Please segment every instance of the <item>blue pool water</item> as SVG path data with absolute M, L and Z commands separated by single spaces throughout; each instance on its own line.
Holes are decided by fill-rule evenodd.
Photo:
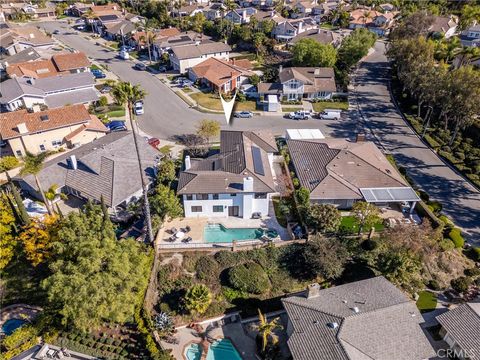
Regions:
M 207 360 L 242 360 L 242 359 L 230 340 L 226 339 L 223 339 L 216 341 L 210 345 L 209 350 L 207 354 Z
M 16 329 L 22 326 L 26 323 L 24 320 L 18 319 L 9 319 L 11 320 L 7 320 L 2 326 L 2 332 L 8 335 L 12 334 Z
M 187 348 L 185 352 L 185 356 L 187 359 L 188 360 L 200 360 L 201 358 L 202 350 L 199 344 L 193 343 Z
M 204 238 L 205 242 L 210 243 L 229 243 L 235 240 L 245 240 L 260 239 L 264 233 L 263 229 L 257 228 L 227 228 L 220 224 L 207 224 L 204 229 Z

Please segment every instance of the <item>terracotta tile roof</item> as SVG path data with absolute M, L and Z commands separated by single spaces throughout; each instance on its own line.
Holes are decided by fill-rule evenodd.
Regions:
M 20 77 L 44 78 L 58 75 L 58 72 L 55 66 L 51 60 L 41 60 L 37 61 L 31 62 L 26 62 L 15 64 L 8 66 L 6 70 L 9 77 L 17 76 Z
M 66 71 L 90 66 L 90 62 L 85 54 L 81 52 L 75 53 L 68 53 L 53 55 L 52 60 L 56 66 L 59 71 Z
M 104 124 L 94 115 L 90 115 L 90 121 L 87 123 L 81 124 L 83 125 L 73 131 L 69 134 L 65 136 L 65 141 L 69 141 L 79 134 L 83 132 L 84 131 L 95 131 L 108 133 L 108 130 Z
M 168 37 L 178 35 L 182 32 L 179 29 L 175 28 L 167 28 L 165 29 L 160 29 L 159 32 L 160 36 L 164 37 Z
M 80 104 L 78 105 L 66 106 L 62 108 L 52 109 L 44 111 L 30 113 L 24 110 L 0 114 L 0 135 L 3 140 L 14 138 L 24 135 L 19 133 L 18 125 L 24 123 L 28 130 L 27 134 L 46 131 L 82 123 L 88 123 L 91 119 L 90 115 L 84 105 Z
M 367 24 L 367 25 L 373 22 L 376 17 L 380 16 L 385 15 L 377 11 L 364 9 L 356 9 L 350 13 L 350 23 L 355 24 Z
M 246 69 L 241 68 L 241 67 L 225 61 L 212 57 L 193 67 L 192 70 L 198 78 L 203 78 L 220 87 L 221 86 L 233 78 L 235 78 L 241 75 L 244 75 L 248 76 L 254 74 Z
M 251 70 L 253 69 L 253 66 L 249 59 L 238 59 L 238 60 L 233 58 L 234 59 L 230 59 L 229 62 L 231 65 L 239 67 L 244 69 Z

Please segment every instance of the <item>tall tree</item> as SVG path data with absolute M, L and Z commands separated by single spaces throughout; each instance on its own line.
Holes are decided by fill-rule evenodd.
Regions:
M 329 232 L 333 232 L 337 231 L 340 225 L 341 221 L 341 215 L 338 209 L 334 205 L 328 204 L 313 204 L 309 209 L 306 217 L 308 225 L 309 225 L 315 229 L 315 231 L 322 233 Z
M 179 200 L 174 191 L 167 185 L 159 184 L 156 188 L 154 193 L 151 198 L 151 203 L 152 209 L 160 218 L 163 222 L 167 216 L 171 218 L 179 217 L 183 214 L 183 210 Z
M 262 350 L 265 351 L 269 341 L 269 338 L 271 338 L 275 329 L 281 329 L 282 327 L 279 323 L 279 319 L 277 318 L 269 322 L 265 314 L 262 314 L 260 310 L 258 309 L 259 318 L 259 322 L 258 331 L 260 335 L 262 338 Z
M 122 323 L 133 316 L 135 308 L 138 304 L 138 296 L 144 292 L 147 286 L 149 269 L 149 260 L 144 246 L 132 240 L 117 241 L 113 224 L 109 221 L 104 221 L 104 217 L 100 206 L 87 203 L 82 211 L 69 213 L 62 222 L 62 226 L 58 234 L 59 241 L 53 243 L 53 261 L 48 265 L 52 274 L 42 282 L 42 286 L 47 292 L 50 308 L 56 310 L 62 322 L 66 327 L 87 331 L 97 328 L 105 321 Z
M 7 186 L 7 190 L 12 194 L 14 200 L 15 208 L 17 215 L 20 220 L 22 225 L 26 225 L 30 222 L 30 218 L 26 209 L 23 203 L 23 201 L 19 192 L 17 188 L 13 182 L 12 182 L 10 177 L 7 172 L 6 172 L 8 184 Z
M 358 234 L 360 234 L 365 227 L 369 229 L 374 225 L 380 220 L 379 214 L 380 214 L 378 207 L 373 204 L 362 201 L 357 201 L 353 206 L 351 212 L 355 218 L 358 224 L 359 228 Z
M 305 38 L 297 42 L 294 46 L 292 51 L 293 55 L 293 62 L 295 66 L 320 67 L 333 67 L 336 61 L 337 53 L 334 47 L 330 44 L 324 45 L 313 39 Z
M 19 237 L 19 239 L 23 244 L 24 252 L 26 256 L 27 260 L 29 260 L 34 267 L 46 262 L 52 257 L 52 250 L 54 242 L 59 241 L 58 232 L 60 229 L 60 222 L 57 216 L 53 215 L 44 217 L 43 219 L 35 218 L 25 227 Z
M 210 144 L 210 141 L 212 137 L 217 137 L 220 133 L 220 124 L 217 120 L 213 120 L 203 119 L 205 120 L 201 120 L 197 127 L 197 134 L 205 139 L 208 144 Z
M 411 14 L 403 19 L 401 23 L 393 30 L 390 36 L 391 40 L 411 38 L 428 34 L 428 30 L 434 21 L 434 17 L 429 14 L 425 11 L 419 11 Z
M 0 270 L 4 269 L 10 262 L 14 255 L 14 252 L 17 240 L 15 237 L 15 219 L 12 208 L 9 203 L 8 195 L 3 192 L 0 195 L 0 264 Z
M 133 133 L 134 144 L 138 163 L 138 168 L 142 185 L 144 205 L 144 214 L 146 219 L 148 236 L 149 241 L 154 242 L 154 237 L 150 213 L 150 208 L 147 190 L 147 185 L 144 172 L 143 170 L 136 132 L 136 124 L 134 124 L 134 114 L 132 110 L 135 103 L 144 99 L 146 93 L 137 85 L 133 85 L 128 82 L 118 82 L 112 90 L 112 94 L 116 100 L 117 103 L 127 105 L 130 123 Z
M 308 276 L 312 277 L 321 276 L 325 279 L 336 279 L 341 275 L 345 267 L 348 257 L 348 251 L 344 243 L 331 238 L 326 238 L 320 235 L 314 235 L 304 246 L 302 255 L 305 269 L 308 269 Z
M 20 173 L 22 175 L 27 175 L 29 174 L 33 176 L 37 185 L 38 190 L 41 196 L 49 214 L 52 215 L 52 211 L 49 203 L 46 197 L 40 182 L 38 175 L 43 168 L 43 164 L 45 160 L 50 154 L 50 152 L 42 152 L 37 155 L 35 155 L 27 151 L 24 160 L 24 165 Z

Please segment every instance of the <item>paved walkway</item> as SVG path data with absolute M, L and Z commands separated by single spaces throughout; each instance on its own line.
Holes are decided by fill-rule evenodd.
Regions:
M 393 154 L 398 164 L 407 169 L 409 175 L 419 187 L 427 192 L 432 200 L 437 200 L 443 204 L 443 212 L 465 231 L 467 240 L 473 244 L 480 245 L 480 192 L 439 158 L 429 147 L 424 144 L 403 118 L 391 100 L 389 89 L 389 64 L 385 55 L 385 43 L 377 42 L 375 46 L 375 50 L 361 65 L 354 79 L 355 90 L 361 115 L 359 119 L 363 122 L 369 134 L 384 150 Z M 350 100 L 355 103 L 355 98 Z

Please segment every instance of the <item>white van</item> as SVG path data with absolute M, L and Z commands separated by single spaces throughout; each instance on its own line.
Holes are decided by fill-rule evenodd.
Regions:
M 337 120 L 340 119 L 341 115 L 341 110 L 337 109 L 326 109 L 318 114 L 321 119 L 329 119 L 329 120 L 333 119 Z

